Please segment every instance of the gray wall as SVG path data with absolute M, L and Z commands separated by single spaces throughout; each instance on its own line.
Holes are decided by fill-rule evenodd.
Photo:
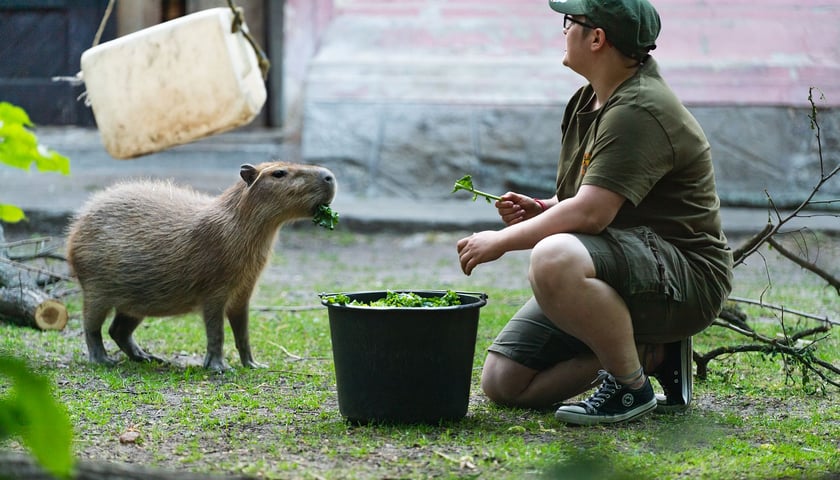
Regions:
M 449 196 L 455 180 L 468 173 L 473 175 L 477 188 L 496 193 L 512 190 L 538 195 L 549 195 L 554 184 L 562 107 L 518 106 L 483 106 L 349 102 L 309 102 L 306 107 L 301 152 L 304 161 L 323 164 L 334 170 L 342 181 L 343 192 L 364 197 L 441 198 Z M 766 206 L 765 189 L 780 206 L 803 200 L 820 178 L 820 162 L 814 130 L 810 129 L 810 109 L 789 107 L 714 106 L 690 108 L 706 132 L 712 146 L 719 192 L 724 204 Z M 827 170 L 840 164 L 840 109 L 818 110 L 824 164 Z M 835 181 L 823 186 L 822 197 L 840 198 L 840 182 Z

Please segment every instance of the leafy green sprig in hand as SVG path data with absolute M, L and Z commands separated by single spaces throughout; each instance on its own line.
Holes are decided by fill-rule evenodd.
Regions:
M 319 226 L 333 230 L 338 223 L 339 219 L 339 214 L 331 210 L 330 206 L 325 204 L 319 206 L 313 218 L 313 223 L 315 223 Z
M 475 189 L 472 180 L 471 175 L 465 175 L 455 183 L 452 193 L 456 192 L 460 190 L 465 190 L 473 194 L 473 201 L 476 201 L 478 196 L 484 197 L 489 204 L 493 200 L 500 200 L 499 196 L 494 195 L 484 192 Z

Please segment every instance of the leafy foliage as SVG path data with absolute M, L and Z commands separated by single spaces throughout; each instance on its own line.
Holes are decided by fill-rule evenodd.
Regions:
M 333 230 L 338 223 L 339 219 L 339 214 L 331 209 L 329 205 L 320 205 L 317 210 L 313 218 L 313 223 L 315 223 L 319 226 Z
M 34 162 L 38 171 L 51 172 L 57 172 L 67 175 L 70 171 L 68 158 L 38 143 L 37 137 L 30 129 L 33 125 L 27 113 L 21 108 L 6 102 L 0 102 L 0 163 L 25 170 L 29 170 Z M 14 205 L 0 204 L 0 221 L 14 223 L 23 220 L 25 216 L 22 210 Z
M 456 192 L 460 190 L 465 190 L 473 194 L 473 201 L 476 201 L 478 196 L 483 196 L 489 204 L 493 200 L 500 200 L 499 196 L 494 195 L 484 192 L 475 189 L 473 183 L 471 175 L 465 175 L 455 183 L 452 193 Z
M 325 296 L 324 299 L 328 304 L 334 304 L 355 306 L 384 307 L 430 308 L 452 306 L 460 305 L 460 299 L 457 293 L 452 290 L 447 290 L 444 295 L 440 296 L 424 297 L 412 292 L 403 292 L 387 291 L 386 296 L 380 299 L 369 302 L 362 302 L 355 300 L 344 294 L 340 294 Z
M 0 439 L 11 436 L 19 436 L 44 468 L 55 476 L 68 477 L 71 473 L 74 463 L 72 452 L 72 440 L 73 430 L 65 410 L 52 398 L 49 380 L 44 377 L 31 372 L 23 361 L 9 357 L 0 356 L 0 374 L 11 379 L 11 388 L 6 397 L 0 397 Z

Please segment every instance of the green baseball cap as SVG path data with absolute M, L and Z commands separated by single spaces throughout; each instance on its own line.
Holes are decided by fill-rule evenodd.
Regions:
M 639 60 L 643 60 L 649 51 L 656 48 L 655 41 L 660 33 L 661 25 L 659 15 L 653 6 L 646 0 L 549 0 L 549 4 L 552 9 L 563 14 L 586 16 L 591 23 L 605 31 L 608 39 L 619 51 L 632 58 Z

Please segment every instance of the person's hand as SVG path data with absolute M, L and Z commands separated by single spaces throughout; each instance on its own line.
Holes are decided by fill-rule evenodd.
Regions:
M 542 213 L 543 207 L 533 198 L 513 192 L 508 192 L 501 196 L 500 200 L 496 201 L 495 205 L 504 223 L 509 226 L 518 223 Z
M 457 246 L 462 271 L 469 276 L 475 267 L 480 264 L 498 259 L 504 252 L 499 245 L 498 239 L 500 234 L 496 231 L 484 231 L 473 234 L 458 241 Z

